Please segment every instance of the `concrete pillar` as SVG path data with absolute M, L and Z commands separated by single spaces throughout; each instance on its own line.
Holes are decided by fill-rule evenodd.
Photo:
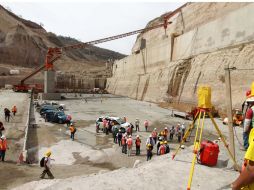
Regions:
M 49 70 L 51 71 L 45 71 L 44 74 L 44 93 L 54 93 L 55 91 L 55 71 Z

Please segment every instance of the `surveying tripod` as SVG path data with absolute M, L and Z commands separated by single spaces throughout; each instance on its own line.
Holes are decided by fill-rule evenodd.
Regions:
M 232 154 L 229 149 L 228 145 L 226 142 L 224 137 L 221 132 L 212 115 L 209 108 L 198 108 L 198 110 L 191 125 L 189 125 L 189 126 L 183 137 L 181 142 L 172 157 L 172 159 L 174 159 L 176 155 L 190 134 L 193 129 L 194 129 L 196 121 L 197 121 L 197 126 L 194 140 L 193 153 L 193 157 L 190 172 L 188 181 L 187 190 L 190 190 L 193 176 L 195 164 L 197 159 L 197 155 L 199 151 L 202 138 L 202 132 L 203 132 L 205 116 L 208 115 L 210 118 L 218 134 L 227 150 L 230 157 L 234 163 L 234 164 L 236 167 L 238 166 Z M 202 120 L 200 125 L 201 116 L 202 118 Z

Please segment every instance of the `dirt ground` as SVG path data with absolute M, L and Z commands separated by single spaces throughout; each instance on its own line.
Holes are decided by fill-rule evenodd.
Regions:
M 28 152 L 30 165 L 17 165 L 15 159 L 10 158 L 14 155 L 10 154 L 16 150 L 11 146 L 6 158 L 7 162 L 3 164 L 0 162 L 0 178 L 4 180 L 0 185 L 0 189 L 11 189 L 27 182 L 39 180 L 39 176 L 42 169 L 38 166 L 38 162 L 48 148 L 52 149 L 52 157 L 57 160 L 53 164 L 52 171 L 57 179 L 64 179 L 69 177 L 103 172 L 113 170 L 124 167 L 132 168 L 136 160 L 143 162 L 146 160 L 145 142 L 151 131 L 156 127 L 158 132 L 165 127 L 169 127 L 184 122 L 186 126 L 192 122 L 171 116 L 171 110 L 161 108 L 155 104 L 138 101 L 127 98 L 110 95 L 92 95 L 82 94 L 81 97 L 73 94 L 66 94 L 66 99 L 59 102 L 66 105 L 66 113 L 71 114 L 77 129 L 76 137 L 73 145 L 69 138 L 69 131 L 66 125 L 47 123 L 42 119 L 38 113 L 35 113 L 37 127 L 30 130 L 30 138 L 28 138 L 29 147 Z M 140 156 L 135 156 L 135 148 L 133 149 L 132 156 L 128 157 L 121 153 L 121 149 L 118 145 L 113 143 L 113 139 L 111 134 L 108 136 L 101 132 L 98 134 L 95 133 L 95 119 L 102 115 L 109 116 L 127 117 L 127 121 L 134 123 L 136 118 L 140 118 L 140 132 L 133 131 L 133 136 L 140 134 L 142 142 Z M 206 118 L 204 133 L 203 132 L 204 139 L 215 140 L 218 138 L 212 126 L 211 122 Z M 226 167 L 229 161 L 223 150 L 218 162 L 221 167 Z M 175 136 L 173 142 L 169 143 L 172 152 L 179 145 Z M 149 128 L 149 132 L 145 132 L 143 124 L 145 119 L 148 119 L 150 124 Z M 216 121 L 220 127 L 223 133 L 227 134 L 227 128 L 223 126 L 220 120 L 216 119 Z M 185 145 L 191 146 L 193 143 L 194 132 L 193 132 Z M 23 133 L 11 133 L 12 138 L 21 138 Z M 242 158 L 242 152 L 238 152 L 238 158 Z M 241 129 L 237 129 L 237 133 L 241 133 Z M 66 161 L 61 159 L 66 158 Z M 87 102 L 83 100 L 86 98 Z

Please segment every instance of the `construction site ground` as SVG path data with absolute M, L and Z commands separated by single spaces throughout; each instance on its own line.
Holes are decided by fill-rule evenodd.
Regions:
M 73 94 L 62 94 L 67 98 L 59 102 L 66 105 L 66 113 L 71 114 L 77 128 L 77 132 L 75 136 L 75 141 L 71 141 L 69 137 L 69 131 L 66 125 L 48 123 L 35 111 L 36 127 L 30 129 L 28 144 L 29 164 L 17 164 L 18 156 L 23 147 L 24 131 L 26 122 L 29 98 L 29 94 L 16 93 L 9 91 L 1 91 L 1 97 L 0 102 L 2 107 L 10 107 L 15 103 L 18 108 L 18 115 L 9 123 L 3 122 L 7 129 L 5 133 L 7 137 L 10 147 L 6 154 L 6 163 L 0 163 L 0 179 L 1 177 L 0 189 L 9 189 L 13 188 L 22 189 L 42 189 L 42 185 L 56 183 L 61 179 L 69 178 L 75 176 L 81 176 L 94 174 L 103 175 L 107 175 L 108 171 L 122 172 L 124 168 L 132 168 L 135 162 L 139 159 L 146 167 L 146 157 L 145 142 L 151 131 L 156 127 L 158 131 L 176 124 L 184 122 L 186 126 L 192 122 L 183 119 L 171 116 L 172 111 L 167 109 L 162 108 L 152 103 L 138 101 L 123 97 L 107 94 L 103 95 Z M 106 135 L 103 133 L 96 134 L 95 129 L 95 119 L 102 115 L 107 116 L 127 117 L 127 121 L 133 123 L 137 117 L 141 122 L 141 131 L 137 133 L 134 131 L 133 135 L 140 134 L 142 143 L 140 156 L 135 156 L 135 147 L 130 158 L 121 153 L 119 146 L 113 143 L 112 134 Z M 168 160 L 169 167 L 173 164 L 179 175 L 188 177 L 189 173 L 185 171 L 187 166 L 189 168 L 191 161 L 191 148 L 193 143 L 194 131 L 188 140 L 186 148 L 177 155 L 176 160 L 172 162 L 171 158 L 172 154 L 178 145 L 176 138 L 169 144 L 171 151 L 169 155 L 158 157 L 154 155 L 153 162 L 159 163 L 161 158 Z M 232 170 L 232 164 L 221 141 L 219 141 L 220 151 L 218 163 L 212 173 L 219 175 L 219 172 L 226 172 L 228 175 L 219 176 L 222 184 L 215 184 L 214 189 L 225 186 L 226 190 L 231 181 L 238 176 L 238 173 Z M 52 152 L 53 163 L 52 172 L 57 180 L 50 181 L 40 180 L 39 178 L 42 168 L 39 167 L 38 162 L 49 148 Z M 218 136 L 214 128 L 210 119 L 206 118 L 203 139 L 217 140 Z M 244 153 L 239 143 L 235 139 L 237 161 L 241 164 Z M 223 125 L 221 119 L 215 119 L 225 137 L 227 137 L 228 131 L 227 126 Z M 203 172 L 209 173 L 210 167 L 199 165 L 196 171 L 200 176 L 199 169 Z M 149 132 L 145 132 L 143 123 L 146 118 L 150 121 Z M 240 143 L 242 140 L 242 128 L 236 127 L 236 133 Z M 201 189 L 205 178 L 200 179 L 193 177 L 197 181 L 195 185 Z M 22 186 L 20 185 L 32 181 L 32 185 Z M 180 184 L 184 187 L 187 181 Z M 172 181 L 171 184 L 178 183 L 177 181 Z M 1 115 L 1 120 L 4 120 L 3 115 Z M 182 164 L 187 162 L 188 166 Z M 143 174 L 147 173 L 144 169 Z M 170 170 L 167 174 L 171 175 Z

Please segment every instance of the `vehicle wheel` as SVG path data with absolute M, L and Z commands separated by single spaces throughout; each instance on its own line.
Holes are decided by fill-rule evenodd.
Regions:
M 63 120 L 60 119 L 59 122 L 61 124 L 63 124 Z

